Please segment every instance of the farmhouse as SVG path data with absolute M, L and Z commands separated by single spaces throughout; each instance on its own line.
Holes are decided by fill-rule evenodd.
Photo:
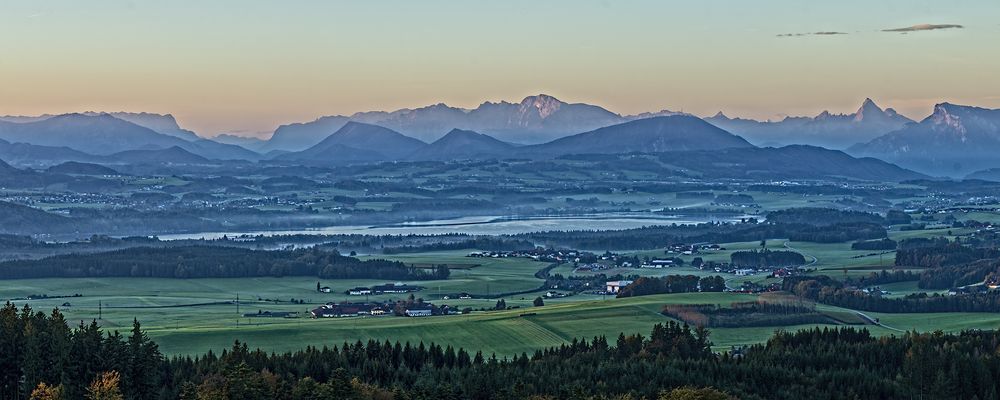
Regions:
M 310 311 L 312 318 L 350 317 L 361 316 L 376 316 L 385 315 L 389 307 L 382 304 L 374 303 L 348 303 L 329 303 L 320 307 Z
M 347 294 L 352 295 L 369 295 L 373 294 L 372 289 L 365 287 L 355 287 L 357 288 L 348 289 Z
M 428 307 L 415 307 L 413 308 L 409 308 L 405 310 L 405 315 L 409 317 L 415 317 L 432 316 L 432 309 Z
M 610 281 L 606 282 L 606 293 L 615 294 L 619 293 L 621 288 L 634 282 L 630 280 L 621 280 L 619 281 Z
M 382 285 L 377 285 L 372 287 L 371 291 L 377 294 L 395 294 L 415 292 L 420 290 L 420 287 L 408 285 L 400 282 L 395 283 L 389 283 Z

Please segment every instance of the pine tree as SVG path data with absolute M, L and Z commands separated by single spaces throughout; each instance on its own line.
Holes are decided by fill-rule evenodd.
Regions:
M 124 392 L 127 398 L 137 400 L 150 400 L 156 396 L 159 383 L 159 369 L 162 358 L 157 345 L 149 339 L 136 319 L 134 319 L 132 333 L 128 340 L 127 347 L 127 362 L 124 379 Z

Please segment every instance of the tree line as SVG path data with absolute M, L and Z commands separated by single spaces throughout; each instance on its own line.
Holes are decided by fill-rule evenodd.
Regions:
M 823 324 L 833 322 L 830 318 L 816 311 L 814 307 L 796 304 L 761 302 L 740 302 L 731 304 L 727 307 L 710 304 L 681 305 L 669 304 L 663 306 L 661 313 L 694 326 L 713 327 L 746 327 L 785 326 L 811 324 Z
M 624 287 L 620 288 L 617 297 L 620 298 L 649 295 L 658 294 L 677 293 L 702 292 L 720 292 L 724 291 L 726 287 L 724 279 L 720 276 L 704 277 L 700 278 L 694 275 L 669 275 L 662 277 L 638 277 L 631 283 Z
M 895 250 L 897 247 L 897 242 L 888 238 L 882 238 L 882 239 L 860 241 L 852 243 L 851 250 Z
M 918 293 L 896 298 L 884 297 L 877 293 L 867 293 L 860 290 L 845 287 L 844 284 L 826 276 L 794 276 L 785 278 L 782 284 L 782 289 L 807 299 L 830 305 L 864 311 L 894 313 L 932 313 L 955 312 L 1000 312 L 1000 291 L 949 295 Z
M 786 238 L 790 240 L 821 243 L 836 243 L 857 240 L 879 239 L 888 237 L 884 225 L 865 222 L 848 222 L 822 226 L 799 223 L 769 223 L 710 223 L 683 225 L 655 226 L 613 231 L 555 231 L 514 235 L 513 237 L 527 239 L 537 244 L 566 246 L 574 248 L 605 249 L 633 249 L 642 250 L 660 248 L 669 243 L 722 243 L 756 241 L 771 238 Z
M 648 336 L 639 334 L 573 340 L 565 344 L 507 358 L 470 352 L 448 344 L 403 343 L 373 340 L 280 353 L 251 350 L 241 342 L 220 353 L 164 358 L 136 322 L 130 336 L 101 332 L 95 323 L 70 329 L 58 313 L 47 314 L 6 306 L 0 310 L 0 347 L 2 398 L 27 398 L 33 392 L 62 400 L 90 399 L 165 400 L 183 399 L 260 400 L 355 399 L 413 400 L 434 399 L 680 399 L 684 398 L 799 399 L 805 394 L 814 399 L 870 398 L 997 399 L 1000 368 L 1000 333 L 994 330 L 873 337 L 867 330 L 852 328 L 817 328 L 793 332 L 776 332 L 767 342 L 716 354 L 711 351 L 710 331 L 670 321 L 655 325 Z M 707 397 L 680 397 L 695 392 Z
M 335 251 L 324 251 L 315 248 L 309 249 L 264 251 L 231 247 L 211 246 L 186 246 L 166 248 L 137 247 L 97 253 L 59 255 L 37 260 L 19 260 L 0 263 L 0 279 L 17 279 L 63 277 L 147 277 L 170 278 L 205 278 L 311 276 L 327 279 L 363 279 L 418 280 L 447 279 L 450 273 L 447 267 L 430 269 L 414 268 L 400 262 L 379 259 L 362 261 L 354 257 L 344 256 Z

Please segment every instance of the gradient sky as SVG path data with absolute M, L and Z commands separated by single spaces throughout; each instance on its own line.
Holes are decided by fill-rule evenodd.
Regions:
M 93 110 L 173 113 L 182 125 L 208 137 L 221 132 L 270 133 L 278 124 L 311 120 L 323 115 L 418 106 L 441 102 L 471 108 L 486 100 L 517 101 L 530 94 L 547 93 L 566 101 L 593 103 L 624 114 L 669 108 L 707 116 L 721 109 L 731 116 L 773 118 L 830 111 L 851 113 L 866 96 L 917 119 L 926 116 L 934 103 L 945 101 L 1000 109 L 1000 1 L 848 0 L 821 2 L 795 0 L 752 1 L 720 0 L 676 1 L 353 1 L 86 1 L 0 0 L 0 114 L 23 115 Z M 965 28 L 898 33 L 881 31 L 920 24 L 960 24 Z M 779 37 L 779 35 L 833 31 L 847 34 Z

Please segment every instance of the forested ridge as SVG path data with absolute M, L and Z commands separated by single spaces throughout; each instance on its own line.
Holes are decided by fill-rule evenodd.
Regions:
M 375 279 L 408 280 L 446 279 L 450 273 L 446 267 L 432 270 L 410 267 L 398 261 L 378 260 L 360 260 L 354 257 L 344 256 L 335 251 L 326 251 L 315 249 L 262 251 L 231 247 L 207 246 L 186 246 L 165 248 L 137 247 L 98 253 L 57 255 L 39 260 L 19 260 L 0 263 L 0 279 L 14 279 L 64 277 L 149 277 L 172 278 L 217 278 L 274 276 L 313 276 L 330 279 Z
M 190 357 L 165 358 L 136 322 L 130 334 L 103 333 L 95 322 L 70 329 L 59 311 L 48 314 L 8 304 L 0 310 L 0 398 L 27 398 L 32 392 L 50 399 L 82 399 L 96 391 L 104 399 L 150 400 L 157 399 L 278 399 L 282 400 L 337 399 L 655 399 L 669 390 L 681 387 L 711 387 L 710 394 L 724 393 L 743 399 L 885 399 L 890 398 L 997 399 L 1000 369 L 1000 334 L 996 331 L 968 331 L 956 334 L 914 333 L 878 338 L 863 329 L 847 328 L 778 332 L 765 343 L 718 354 L 711 352 L 710 331 L 668 321 L 655 326 L 649 335 L 620 335 L 616 338 L 574 339 L 571 343 L 505 359 L 456 348 L 445 343 L 358 342 L 279 354 L 250 350 L 246 344 L 236 343 L 230 350 Z
M 855 240 L 881 239 L 888 235 L 884 225 L 868 222 L 846 222 L 823 226 L 803 223 L 769 223 L 710 223 L 691 225 L 656 226 L 610 231 L 557 231 L 512 235 L 512 237 L 531 240 L 538 244 L 554 244 L 583 249 L 653 249 L 662 247 L 666 243 L 723 243 L 757 241 L 770 238 L 785 238 L 789 240 L 822 243 L 836 243 Z

